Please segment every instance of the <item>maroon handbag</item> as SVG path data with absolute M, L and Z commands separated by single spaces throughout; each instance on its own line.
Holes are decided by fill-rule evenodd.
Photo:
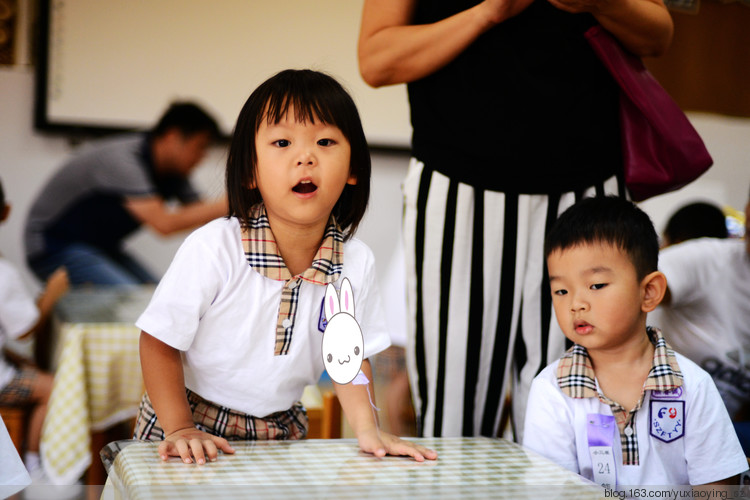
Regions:
M 614 37 L 597 24 L 585 33 L 586 40 L 620 86 L 620 122 L 625 181 L 633 201 L 641 201 L 653 196 L 678 189 L 695 180 L 712 165 L 713 161 L 702 140 L 681 109 L 645 67 L 640 58 L 626 51 Z

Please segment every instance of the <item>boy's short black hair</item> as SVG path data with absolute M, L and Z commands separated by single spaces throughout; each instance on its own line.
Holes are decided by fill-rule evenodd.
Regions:
M 226 173 L 226 186 L 230 216 L 237 216 L 244 225 L 250 224 L 248 218 L 252 207 L 263 201 L 258 188 L 248 189 L 247 185 L 255 185 L 257 156 L 255 138 L 264 119 L 269 123 L 278 123 L 284 118 L 289 108 L 293 107 L 296 121 L 313 123 L 317 120 L 338 127 L 349 142 L 351 150 L 350 172 L 356 179 L 356 185 L 347 184 L 332 211 L 337 222 L 348 238 L 354 233 L 366 211 L 370 193 L 371 162 L 369 150 L 356 105 L 345 89 L 331 76 L 312 70 L 285 70 L 268 79 L 251 94 L 239 114 L 229 149 Z
M 658 269 L 658 255 L 659 251 L 658 236 L 648 215 L 627 199 L 611 196 L 601 196 L 582 199 L 562 213 L 547 235 L 545 245 L 545 257 L 558 250 L 563 250 L 580 245 L 597 243 L 610 244 L 624 251 L 629 257 L 634 266 L 639 279 Z
M 672 215 L 666 225 L 664 232 L 665 239 L 671 244 L 677 243 L 695 238 L 705 237 L 728 238 L 728 232 L 726 224 L 726 217 L 718 206 L 704 202 L 695 202 L 683 206 Z
M 152 135 L 157 137 L 162 135 L 171 129 L 177 129 L 185 136 L 191 136 L 197 133 L 201 133 L 208 132 L 213 140 L 219 138 L 219 128 L 216 121 L 210 114 L 197 104 L 190 102 L 173 102 L 163 114 L 158 122 L 151 131 Z

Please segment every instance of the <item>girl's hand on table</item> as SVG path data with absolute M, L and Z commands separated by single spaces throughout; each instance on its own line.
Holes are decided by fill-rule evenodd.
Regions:
M 192 463 L 191 455 L 198 464 L 205 464 L 206 458 L 210 461 L 216 461 L 219 449 L 225 453 L 233 454 L 234 450 L 226 439 L 199 430 L 193 427 L 187 427 L 189 428 L 179 429 L 166 436 L 164 440 L 160 444 L 158 448 L 158 452 L 162 460 L 167 460 L 169 456 L 179 456 L 184 463 Z
M 377 457 L 382 457 L 386 455 L 399 456 L 411 456 L 418 462 L 437 459 L 437 454 L 435 451 L 414 443 L 402 439 L 389 433 L 381 432 L 376 429 L 372 429 L 361 433 L 358 437 L 358 441 L 361 449 L 367 453 L 371 453 Z

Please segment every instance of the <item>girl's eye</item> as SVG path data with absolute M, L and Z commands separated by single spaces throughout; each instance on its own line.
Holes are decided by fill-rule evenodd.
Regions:
M 317 141 L 318 145 L 323 146 L 331 146 L 335 144 L 335 141 L 332 139 L 321 139 Z
M 279 139 L 281 140 L 274 141 L 273 144 L 279 147 L 284 148 L 289 146 L 291 142 L 285 139 Z
M 591 289 L 596 290 L 602 289 L 603 288 L 607 286 L 608 285 L 603 283 L 599 283 L 591 286 Z
M 557 290 L 553 291 L 553 295 L 555 295 L 562 296 L 567 294 L 567 290 L 561 289 L 559 290 Z

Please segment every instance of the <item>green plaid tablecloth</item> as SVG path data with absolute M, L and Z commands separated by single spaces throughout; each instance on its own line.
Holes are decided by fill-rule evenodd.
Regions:
M 163 463 L 157 453 L 157 443 L 135 442 L 118 442 L 108 447 L 127 445 L 117 454 L 109 471 L 108 485 L 117 489 L 117 497 L 130 499 L 203 498 L 209 496 L 216 498 L 266 497 L 271 498 L 444 498 L 496 498 L 529 499 L 552 498 L 591 499 L 604 497 L 604 490 L 548 460 L 506 440 L 477 437 L 414 439 L 440 453 L 438 460 L 419 463 L 405 457 L 387 457 L 379 459 L 360 451 L 356 440 L 313 440 L 246 443 L 232 443 L 237 452 L 233 455 L 220 455 L 218 461 L 201 466 L 184 464 L 176 457 Z
M 91 433 L 105 429 L 119 422 L 135 417 L 143 391 L 138 345 L 140 331 L 131 325 L 110 323 L 63 324 L 60 337 L 63 344 L 41 437 L 41 457 L 48 476 L 57 484 L 73 484 L 84 473 L 91 463 Z

